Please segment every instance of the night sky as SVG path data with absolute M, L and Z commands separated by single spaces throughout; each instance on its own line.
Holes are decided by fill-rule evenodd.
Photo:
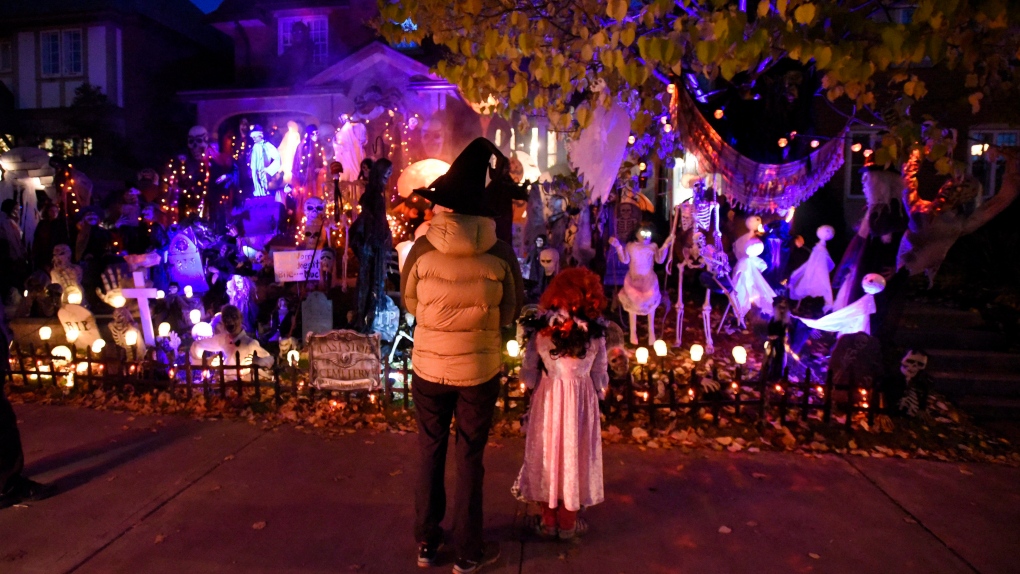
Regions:
M 215 9 L 223 0 L 192 0 L 193 3 L 200 8 L 203 12 L 208 13 Z

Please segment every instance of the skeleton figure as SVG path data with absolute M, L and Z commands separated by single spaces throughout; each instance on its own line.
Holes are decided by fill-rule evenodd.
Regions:
M 71 262 L 72 254 L 69 245 L 55 245 L 53 251 L 52 269 L 50 273 L 51 282 L 61 285 L 63 290 L 62 303 L 68 303 L 71 294 L 76 293 L 76 304 L 80 304 L 83 292 L 81 283 L 82 279 L 82 269 Z
M 905 383 L 902 396 L 896 403 L 896 407 L 901 411 L 912 417 L 927 409 L 931 380 L 925 371 L 929 357 L 924 351 L 909 349 L 902 359 L 899 369 Z
M 636 240 L 628 243 L 625 249 L 615 237 L 610 238 L 610 243 L 616 250 L 620 261 L 629 266 L 623 287 L 618 294 L 619 300 L 624 309 L 629 313 L 630 339 L 631 344 L 638 345 L 637 328 L 637 315 L 648 316 L 648 333 L 650 346 L 656 340 L 654 326 L 654 313 L 661 301 L 658 279 L 654 271 L 654 263 L 664 263 L 674 239 L 669 237 L 660 248 L 652 242 L 652 230 L 646 227 L 638 229 Z
M 144 356 L 146 347 L 140 330 L 132 315 L 127 299 L 123 295 L 122 288 L 128 286 L 127 277 L 121 267 L 109 267 L 102 274 L 102 288 L 97 287 L 96 291 L 103 302 L 114 308 L 113 319 L 109 326 L 114 343 L 125 350 L 129 361 L 139 360 Z M 135 342 L 132 346 L 127 343 L 129 331 L 134 333 Z
M 205 160 L 209 145 L 208 136 L 208 132 L 206 128 L 202 126 L 193 126 L 188 133 L 187 145 L 191 158 L 197 161 Z
M 305 201 L 303 208 L 304 218 L 304 232 L 303 237 L 299 237 L 299 242 L 303 245 L 305 249 L 315 249 L 316 247 L 325 245 L 326 234 L 327 236 L 330 228 L 326 226 L 325 208 L 325 204 L 322 199 L 314 197 L 308 197 Z
M 705 245 L 705 236 L 700 232 L 695 232 L 692 238 L 690 247 L 685 247 L 682 252 L 684 257 L 678 264 L 678 288 L 676 310 L 677 308 L 675 330 L 675 347 L 682 347 L 682 326 L 684 311 L 683 293 L 684 283 L 684 272 L 687 268 L 696 270 L 705 268 L 706 263 L 701 251 Z

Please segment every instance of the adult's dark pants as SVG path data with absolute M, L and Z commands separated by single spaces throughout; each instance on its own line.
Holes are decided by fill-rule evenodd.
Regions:
M 483 482 L 484 476 L 483 457 L 500 389 L 499 376 L 479 385 L 466 387 L 453 386 L 427 381 L 416 375 L 413 380 L 412 391 L 418 427 L 419 453 L 420 457 L 416 490 L 416 509 L 415 536 L 417 542 L 437 542 L 442 536 L 441 524 L 446 512 L 445 466 L 452 417 L 456 414 L 456 490 L 454 494 L 452 542 L 460 558 L 475 560 L 481 559 L 483 547 Z
M 24 459 L 20 436 L 17 426 L 17 419 L 11 404 L 5 395 L 4 382 L 0 380 L 0 491 L 6 490 L 14 479 L 20 476 L 23 469 Z M 0 371 L 0 376 L 6 377 L 6 373 Z

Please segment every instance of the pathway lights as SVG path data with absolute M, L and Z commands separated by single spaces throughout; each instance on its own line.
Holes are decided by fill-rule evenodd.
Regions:
M 105 348 L 106 344 L 105 340 L 101 338 L 94 340 L 91 348 L 93 352 L 98 354 Z
M 188 285 L 187 284 L 184 288 L 184 293 L 186 298 L 191 298 L 193 295 L 193 290 L 192 286 Z
M 167 322 L 161 322 L 158 327 L 158 337 L 167 337 L 171 330 L 171 325 Z
M 190 312 L 190 319 L 195 326 L 201 321 L 201 310 L 197 309 L 192 309 Z
M 52 328 L 48 326 L 44 326 L 39 329 L 39 336 L 42 341 L 49 341 L 51 337 L 52 333 Z

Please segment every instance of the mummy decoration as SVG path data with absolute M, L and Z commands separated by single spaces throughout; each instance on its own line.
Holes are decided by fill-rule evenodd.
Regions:
M 835 332 L 841 335 L 863 332 L 870 335 L 870 316 L 877 311 L 874 296 L 885 289 L 886 281 L 880 274 L 870 273 L 863 278 L 862 287 L 866 294 L 853 303 L 818 319 L 797 318 L 810 328 L 824 331 Z
M 825 302 L 824 310 L 829 311 L 833 306 L 833 293 L 830 278 L 830 273 L 834 268 L 834 264 L 828 252 L 826 245 L 834 236 L 834 229 L 830 226 L 824 225 L 819 227 L 816 233 L 819 240 L 812 250 L 811 254 L 807 261 L 792 273 L 790 280 L 790 298 L 798 301 L 808 297 L 822 297 Z

